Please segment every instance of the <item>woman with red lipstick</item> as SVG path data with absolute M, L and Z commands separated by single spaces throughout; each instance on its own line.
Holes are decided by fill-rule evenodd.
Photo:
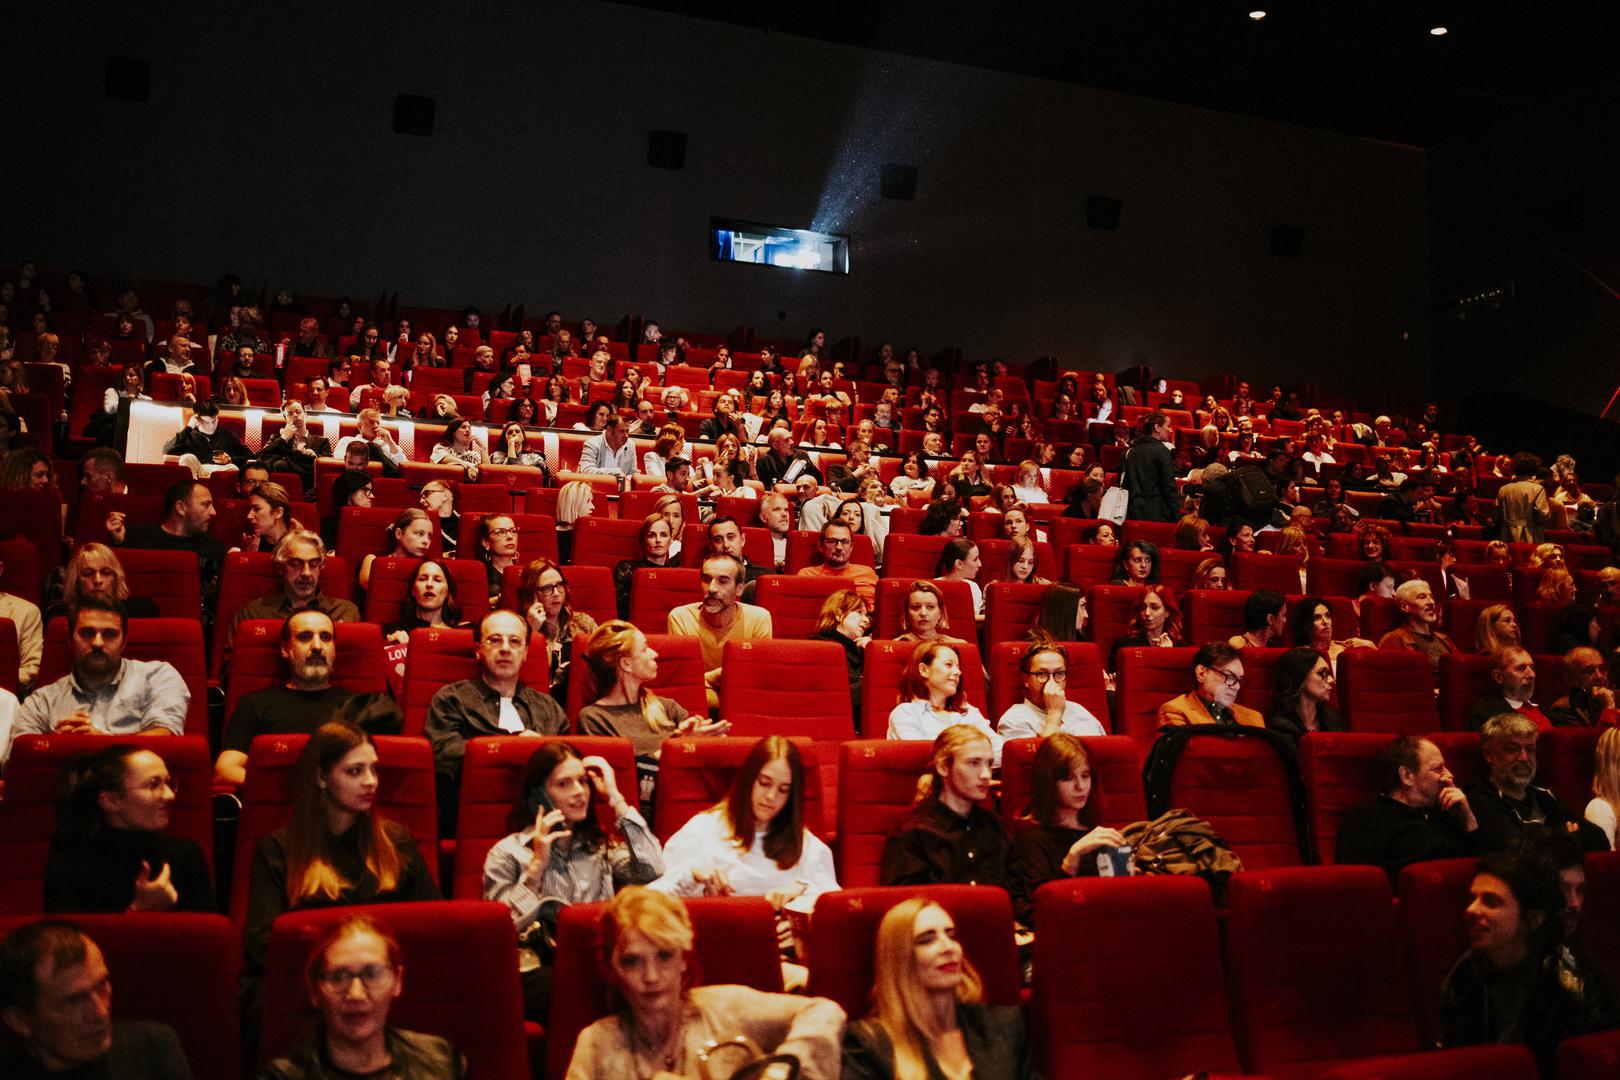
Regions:
M 1477 866 L 1465 915 L 1470 948 L 1446 977 L 1441 993 L 1442 1044 L 1448 1047 L 1506 1042 L 1527 1045 L 1549 1077 L 1558 1044 L 1566 1038 L 1614 1028 L 1620 1020 L 1614 1000 L 1601 977 L 1583 957 L 1565 945 L 1564 899 L 1555 867 L 1535 856 L 1495 854 L 1482 859 Z
M 934 739 L 930 771 L 919 780 L 917 803 L 898 831 L 887 839 L 881 864 L 882 885 L 960 883 L 1008 886 L 1008 835 L 1000 819 L 981 805 L 989 798 L 996 750 L 983 730 L 965 723 L 948 726 Z
M 877 931 L 872 1015 L 845 1028 L 842 1075 L 847 1080 L 966 1080 L 1032 1080 L 1037 1075 L 1022 1012 L 1015 1006 L 993 1006 L 984 1004 L 980 977 L 965 956 L 951 916 L 933 900 L 917 897 L 902 901 L 886 913 Z
M 288 1055 L 274 1061 L 260 1073 L 260 1080 L 325 1080 L 337 1077 L 387 1077 L 399 1080 L 459 1080 L 466 1075 L 466 1060 L 445 1038 L 390 1027 L 386 1021 L 392 1005 L 402 994 L 405 967 L 399 942 L 387 928 L 369 917 L 356 915 L 329 929 L 310 956 L 305 978 L 308 997 L 318 1016 L 314 1035 Z

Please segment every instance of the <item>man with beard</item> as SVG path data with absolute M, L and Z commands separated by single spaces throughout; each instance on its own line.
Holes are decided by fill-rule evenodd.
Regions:
M 1529 717 L 1507 711 L 1487 720 L 1480 729 L 1481 749 L 1488 768 L 1465 791 L 1479 823 L 1483 852 L 1505 851 L 1527 833 L 1542 829 L 1574 835 L 1585 851 L 1609 850 L 1608 840 L 1597 826 L 1576 818 L 1549 788 L 1536 785 L 1538 727 Z
M 128 620 L 124 607 L 118 602 L 86 597 L 69 615 L 68 623 L 74 672 L 34 692 L 17 711 L 15 735 L 61 733 L 120 736 L 143 735 L 183 735 L 190 693 L 179 672 L 167 662 L 123 659 Z
M 282 538 L 273 555 L 274 565 L 283 582 L 283 591 L 245 603 L 237 612 L 232 628 L 232 637 L 237 626 L 250 619 L 286 619 L 299 611 L 317 610 L 327 615 L 332 622 L 356 622 L 360 620 L 360 611 L 350 600 L 329 597 L 320 590 L 321 576 L 325 560 L 324 547 L 319 536 L 307 531 L 292 531 Z
M 745 568 L 738 556 L 723 552 L 708 555 L 699 571 L 703 598 L 698 602 L 674 608 L 668 614 L 667 629 L 671 635 L 696 637 L 703 655 L 708 700 L 711 711 L 718 708 L 724 646 L 729 641 L 743 641 L 771 637 L 773 630 L 771 613 L 762 607 L 738 601 Z

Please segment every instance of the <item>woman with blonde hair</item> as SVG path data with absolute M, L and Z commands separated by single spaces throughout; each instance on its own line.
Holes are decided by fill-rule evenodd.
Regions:
M 1475 631 L 1476 650 L 1479 654 L 1489 656 L 1502 647 L 1518 647 L 1521 643 L 1521 633 L 1513 608 L 1506 604 L 1493 604 L 1481 610 L 1478 616 Z
M 1573 575 L 1561 566 L 1550 566 L 1541 575 L 1536 592 L 1536 602 L 1545 605 L 1561 607 L 1574 603 L 1576 596 L 1576 585 Z
M 559 563 L 572 564 L 573 541 L 578 519 L 590 516 L 594 513 L 594 490 L 590 483 L 580 480 L 565 483 L 558 493 L 556 505 L 556 522 L 559 556 Z
M 1195 568 L 1189 589 L 1216 590 L 1225 590 L 1229 587 L 1227 573 L 1223 560 L 1218 557 L 1210 557 L 1200 562 Z
M 576 636 L 589 635 L 597 629 L 597 622 L 589 613 L 573 611 L 567 580 L 562 568 L 543 556 L 532 561 L 522 571 L 517 594 L 518 610 L 523 613 L 532 633 L 540 635 L 547 649 L 551 693 L 560 701 L 565 701 L 573 641 Z
M 844 650 L 854 726 L 858 733 L 861 729 L 861 692 L 864 670 L 864 648 L 870 640 L 871 617 L 868 605 L 855 590 L 839 590 L 826 598 L 819 613 L 817 627 L 810 639 L 836 643 Z
M 1310 552 L 1306 534 L 1302 528 L 1291 525 L 1280 530 L 1277 545 L 1274 550 L 1277 555 L 1297 555 L 1300 559 L 1299 576 L 1301 593 L 1307 590 L 1307 574 Z
M 1585 819 L 1602 829 L 1609 842 L 1611 850 L 1616 848 L 1617 830 L 1617 817 L 1620 813 L 1620 729 L 1610 727 L 1599 736 L 1594 752 L 1593 797 L 1584 810 Z
M 671 537 L 668 555 L 671 564 L 678 564 L 682 548 L 682 539 L 686 523 L 685 503 L 679 494 L 668 493 L 659 497 L 654 504 L 652 513 L 663 517 L 669 526 Z
M 622 888 L 602 914 L 600 965 L 613 991 L 615 1012 L 592 1023 L 578 1036 L 567 1072 L 568 1080 L 620 1080 L 627 1077 L 688 1078 L 730 1077 L 760 1053 L 796 1059 L 801 1080 L 837 1080 L 840 1074 L 839 1039 L 845 1018 L 842 1008 L 828 999 L 759 991 L 739 985 L 691 985 L 695 935 L 683 901 L 644 886 Z
M 1529 569 L 1535 570 L 1566 567 L 1565 554 L 1562 547 L 1556 543 L 1544 542 L 1535 546 L 1532 550 L 1527 563 Z
M 973 882 L 1007 888 L 1009 841 L 1002 819 L 981 805 L 989 797 L 997 751 L 985 729 L 969 724 L 955 724 L 944 729 L 933 740 L 928 771 L 919 778 L 911 813 L 886 840 L 880 868 L 881 885 L 905 885 Z
M 292 497 L 282 485 L 266 481 L 254 485 L 248 497 L 244 533 L 239 550 L 265 552 L 273 552 L 277 544 L 290 532 L 303 530 L 304 526 L 291 516 Z
M 984 1003 L 982 979 L 966 957 L 951 916 L 935 900 L 914 896 L 889 909 L 880 924 L 875 941 L 873 1011 L 867 1018 L 848 1025 L 844 1039 L 843 1076 L 846 1080 L 924 1080 L 973 1077 L 982 1080 L 1032 1080 L 1036 1077 L 1031 1044 L 1021 1010 L 1015 1006 L 992 1006 Z
M 67 616 L 82 599 L 92 597 L 105 601 L 116 601 L 123 604 L 129 618 L 157 618 L 161 613 L 154 600 L 148 597 L 130 595 L 125 572 L 115 551 L 108 545 L 96 542 L 86 542 L 75 550 L 63 571 L 62 593 L 59 599 L 47 607 L 42 617 L 45 622 L 57 616 Z

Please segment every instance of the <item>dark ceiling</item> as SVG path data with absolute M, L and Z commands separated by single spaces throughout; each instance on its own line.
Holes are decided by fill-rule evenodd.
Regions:
M 1122 0 L 1112 3 L 1011 0 L 1002 3 L 910 0 L 744 3 L 733 0 L 693 0 L 686 2 L 632 2 L 636 6 L 885 51 L 1011 72 L 1224 111 L 1424 146 L 1548 99 L 1579 92 L 1610 76 L 1620 20 L 1620 4 L 1433 3 L 1429 0 L 1238 2 L 1227 0 Z M 1254 8 L 1269 12 L 1260 22 L 1248 18 Z M 1443 38 L 1428 33 L 1437 24 L 1450 30 Z

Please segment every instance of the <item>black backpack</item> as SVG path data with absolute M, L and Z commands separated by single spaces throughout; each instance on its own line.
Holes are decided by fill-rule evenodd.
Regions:
M 1188 743 L 1194 738 L 1263 739 L 1277 755 L 1283 766 L 1289 787 L 1289 796 L 1302 863 L 1309 861 L 1309 838 L 1306 809 L 1306 794 L 1293 743 L 1285 736 L 1265 728 L 1242 725 L 1210 724 L 1190 724 L 1163 728 L 1150 750 L 1143 767 L 1143 785 L 1148 818 L 1154 819 L 1172 809 L 1170 802 L 1171 782 L 1176 764 Z
M 1246 518 L 1261 520 L 1267 518 L 1278 502 L 1277 489 L 1267 474 L 1257 466 L 1247 465 L 1234 470 L 1230 475 L 1237 504 Z

